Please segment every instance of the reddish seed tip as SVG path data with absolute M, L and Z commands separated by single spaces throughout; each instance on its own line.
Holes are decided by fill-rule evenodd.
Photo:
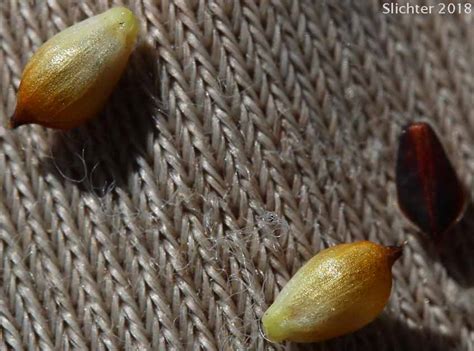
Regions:
M 391 264 L 392 265 L 400 258 L 403 252 L 403 250 L 404 244 L 400 246 L 387 246 L 386 248 L 388 253 L 387 254 L 389 261 Z
M 444 150 L 442 145 L 431 126 L 424 122 L 414 122 L 405 127 L 400 135 L 396 169 L 396 183 L 399 206 L 402 211 L 420 230 L 437 238 L 447 231 L 450 227 L 458 221 L 462 215 L 466 202 L 464 189 Z
M 32 121 L 29 115 L 24 112 L 24 110 L 20 109 L 19 110 L 18 104 L 15 110 L 15 111 L 7 123 L 7 127 L 10 129 L 15 129 L 23 125 L 29 124 L 33 122 Z
M 5 126 L 9 129 L 14 129 L 19 126 L 18 125 L 16 117 L 16 112 L 11 116 L 7 122 L 7 126 Z
M 16 122 L 15 118 L 13 117 L 15 116 L 12 116 L 7 123 L 7 128 L 10 129 L 16 129 L 20 124 Z
M 19 121 L 16 119 L 12 117 L 7 123 L 7 128 L 11 129 L 15 129 L 21 126 L 29 123 L 30 122 L 25 122 Z

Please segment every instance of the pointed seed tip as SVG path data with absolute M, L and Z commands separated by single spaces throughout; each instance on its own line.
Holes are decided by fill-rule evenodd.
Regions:
M 12 130 L 17 128 L 18 126 L 15 120 L 14 116 L 15 115 L 11 116 L 7 122 L 6 128 Z
M 16 114 L 12 115 L 10 119 L 8 120 L 7 124 L 7 128 L 12 130 L 16 129 L 20 126 L 28 123 L 25 123 L 17 120 L 19 119 L 15 118 Z
M 403 248 L 406 244 L 406 240 L 402 245 L 396 246 L 388 246 L 386 247 L 388 252 L 387 254 L 390 262 L 391 262 L 392 266 L 401 256 L 403 251 Z

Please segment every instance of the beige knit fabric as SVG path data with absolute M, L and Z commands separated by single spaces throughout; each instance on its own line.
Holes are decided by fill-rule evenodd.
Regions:
M 34 50 L 52 35 L 78 21 L 124 3 L 140 18 L 142 34 L 127 71 L 101 117 L 84 127 L 65 133 L 27 125 L 11 132 L 0 126 L 0 350 L 289 350 L 474 350 L 474 210 L 470 206 L 465 219 L 439 248 L 411 226 L 398 210 L 394 194 L 394 161 L 400 129 L 408 120 L 426 119 L 436 128 L 472 197 L 474 193 L 474 15 L 384 15 L 379 1 L 229 0 L 87 0 L 2 0 L 0 14 L 0 118 L 3 126 L 13 109 L 22 69 Z M 395 265 L 392 297 L 383 315 L 363 330 L 321 345 L 271 344 L 262 335 L 260 317 L 292 274 L 309 258 L 327 245 L 363 239 L 389 244 L 407 242 L 403 258 Z

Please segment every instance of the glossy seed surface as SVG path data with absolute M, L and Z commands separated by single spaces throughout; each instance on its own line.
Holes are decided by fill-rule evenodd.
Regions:
M 96 116 L 101 110 L 122 75 L 135 42 L 138 30 L 137 20 L 131 11 L 123 7 L 117 7 L 78 23 L 58 33 L 40 47 L 27 64 L 22 75 L 15 112 L 10 121 L 10 126 L 14 128 L 23 124 L 36 123 L 50 128 L 65 129 L 73 128 Z
M 384 308 L 390 295 L 392 280 L 391 266 L 401 254 L 402 247 L 386 247 L 367 241 L 355 242 L 357 243 L 342 244 L 321 251 L 306 263 L 290 280 L 284 287 L 274 302 L 265 313 L 262 319 L 263 328 L 267 338 L 275 342 L 280 342 L 285 340 L 299 342 L 309 342 L 322 341 L 352 332 L 364 326 L 376 318 Z
M 403 129 L 399 141 L 396 170 L 396 181 L 398 201 L 400 208 L 410 221 L 414 223 L 420 230 L 436 238 L 440 236 L 459 220 L 463 213 L 466 203 L 465 191 L 436 134 L 429 124 L 422 122 L 417 122 L 408 125 Z

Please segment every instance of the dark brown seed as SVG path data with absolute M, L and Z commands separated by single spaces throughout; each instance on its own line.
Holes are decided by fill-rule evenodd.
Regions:
M 418 227 L 424 232 L 438 238 L 460 219 L 464 211 L 466 203 L 466 195 L 463 187 L 443 148 L 441 143 L 430 125 L 422 122 L 410 123 L 404 128 L 400 137 L 396 170 L 396 183 L 399 206 L 406 216 Z

